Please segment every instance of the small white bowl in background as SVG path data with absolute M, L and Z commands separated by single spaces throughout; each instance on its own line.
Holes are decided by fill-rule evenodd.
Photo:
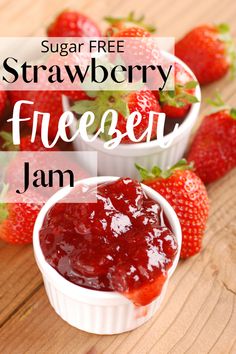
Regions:
M 168 271 L 168 276 L 161 293 L 153 302 L 146 306 L 142 307 L 135 307 L 133 303 L 119 293 L 94 290 L 81 287 L 67 280 L 62 276 L 46 261 L 41 249 L 39 237 L 39 232 L 41 228 L 47 212 L 55 203 L 67 195 L 71 187 L 65 187 L 52 196 L 46 203 L 41 210 L 37 218 L 34 229 L 33 238 L 33 246 L 36 261 L 43 277 L 44 283 L 49 300 L 58 315 L 72 326 L 90 333 L 103 334 L 115 334 L 120 333 L 134 329 L 143 324 L 153 316 L 160 306 L 165 294 L 169 280 L 176 268 L 179 259 L 182 239 L 181 229 L 178 218 L 172 207 L 165 199 L 152 189 L 146 185 L 142 185 L 143 189 L 148 196 L 158 202 L 162 207 L 168 219 L 173 232 L 177 236 L 178 252 L 172 266 Z M 93 185 L 117 180 L 119 177 L 94 177 L 79 181 L 76 185 L 80 184 Z
M 98 154 L 98 175 L 105 175 L 128 176 L 131 178 L 138 178 L 139 174 L 135 167 L 135 163 L 136 163 L 150 170 L 155 165 L 157 165 L 163 169 L 170 167 L 179 161 L 183 156 L 186 150 L 192 130 L 198 117 L 200 108 L 201 94 L 200 86 L 198 85 L 195 90 L 195 94 L 199 102 L 192 105 L 186 117 L 183 122 L 179 127 L 170 146 L 166 148 L 159 147 L 157 140 L 155 140 L 148 142 L 128 144 L 121 144 L 114 149 L 110 150 L 104 147 L 104 141 L 99 138 L 92 142 L 86 142 L 79 136 L 75 139 L 74 144 L 76 150 L 81 151 L 96 151 Z M 194 80 L 198 81 L 190 68 L 182 61 L 178 58 L 170 54 L 166 53 L 166 56 L 172 58 L 172 60 L 180 64 L 184 69 L 190 73 Z M 63 96 L 62 102 L 64 111 L 71 111 L 70 103 L 66 96 Z M 71 127 L 71 133 L 74 135 L 78 127 L 77 119 L 74 115 L 74 121 Z M 174 133 L 170 133 L 164 137 L 167 141 Z

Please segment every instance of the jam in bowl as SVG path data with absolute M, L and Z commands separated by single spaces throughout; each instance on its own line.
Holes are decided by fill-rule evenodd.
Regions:
M 152 189 L 129 178 L 105 177 L 96 177 L 78 182 L 78 186 L 84 183 L 89 185 L 89 193 L 95 194 L 97 202 L 64 203 L 62 199 L 70 193 L 76 193 L 77 184 L 72 191 L 65 188 L 54 195 L 42 209 L 36 222 L 34 233 L 34 250 L 37 263 L 43 275 L 46 289 L 50 302 L 60 316 L 75 327 L 94 333 L 107 334 L 118 333 L 132 329 L 147 321 L 159 307 L 162 300 L 170 277 L 177 266 L 181 244 L 181 231 L 178 219 L 174 211 L 164 198 Z M 137 315 L 141 309 L 145 308 L 141 317 Z M 96 319 L 96 324 L 87 319 L 91 317 Z M 88 305 L 93 307 L 88 311 Z M 73 303 L 73 309 L 69 310 Z

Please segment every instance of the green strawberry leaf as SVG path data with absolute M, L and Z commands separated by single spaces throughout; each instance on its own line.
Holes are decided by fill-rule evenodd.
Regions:
M 198 83 L 199 82 L 192 80 L 194 81 L 190 81 L 186 83 L 183 87 L 187 90 L 193 89 L 197 87 Z
M 234 119 L 236 119 L 236 108 L 232 108 L 227 104 L 224 102 L 219 92 L 216 92 L 215 97 L 214 99 L 206 99 L 206 102 L 215 108 L 211 111 L 211 113 L 215 113 L 220 111 L 225 110 L 229 111 L 230 116 Z
M 218 29 L 219 33 L 219 39 L 224 42 L 226 46 L 226 50 L 228 57 L 230 61 L 230 66 L 231 78 L 234 79 L 236 75 L 236 50 L 234 42 L 232 37 L 230 33 L 230 27 L 228 24 L 224 23 L 217 25 L 216 28 Z
M 0 224 L 1 224 L 7 219 L 9 214 L 7 205 L 4 200 L 8 190 L 9 186 L 8 184 L 2 184 L 2 189 L 0 195 Z
M 87 129 L 88 134 L 93 134 L 99 129 L 101 122 L 102 117 L 105 112 L 109 109 L 113 109 L 120 114 L 125 118 L 129 117 L 130 112 L 126 98 L 130 91 L 98 91 L 95 100 L 85 100 L 77 101 L 71 108 L 73 111 L 81 115 L 88 111 L 92 111 L 94 113 L 95 117 L 94 123 Z M 107 118 L 104 131 L 100 136 L 102 140 L 110 140 L 109 130 L 111 123 L 111 118 Z
M 135 164 L 136 169 L 137 169 L 141 176 L 142 180 L 148 180 L 158 178 L 162 178 L 166 179 L 170 177 L 174 172 L 180 170 L 180 171 L 189 170 L 193 170 L 194 166 L 193 167 L 193 163 L 188 163 L 185 159 L 181 159 L 174 165 L 170 168 L 166 170 L 161 170 L 159 166 L 154 166 L 151 171 L 151 172 L 146 169 L 143 167 L 137 164 Z
M 111 25 L 115 25 L 121 23 L 132 23 L 138 26 L 142 27 L 148 31 L 148 32 L 152 33 L 156 32 L 156 27 L 152 25 L 148 25 L 144 23 L 144 17 L 143 15 L 138 18 L 135 18 L 135 15 L 133 11 L 129 13 L 127 17 L 109 17 L 111 16 L 104 17 L 104 20 L 110 24 Z
M 14 145 L 13 142 L 12 134 L 8 132 L 4 131 L 1 131 L 0 133 L 0 137 L 2 138 L 4 142 L 3 143 L 2 148 L 5 149 L 12 151 L 19 151 L 19 145 Z
M 7 208 L 7 204 L 3 202 L 0 202 L 0 223 L 1 225 L 4 221 L 5 220 L 8 218 L 9 213 Z
M 185 106 L 186 104 L 187 103 L 179 100 L 174 102 L 171 104 L 173 107 L 179 107 L 180 108 Z
M 107 22 L 111 25 L 117 24 L 123 21 L 123 18 L 121 17 L 117 17 L 117 18 L 110 16 L 106 16 L 102 19 Z
M 139 173 L 142 179 L 143 180 L 147 180 L 155 178 L 155 174 L 152 173 L 152 172 L 155 168 L 160 169 L 157 166 L 153 168 L 151 172 L 146 169 L 140 165 L 135 163 L 135 166 Z
M 234 119 L 236 120 L 236 108 L 232 108 L 230 111 L 230 116 Z
M 199 84 L 195 81 L 189 81 L 184 85 L 178 84 L 176 85 L 176 89 L 171 91 L 167 91 L 163 92 L 162 90 L 159 94 L 160 96 L 160 102 L 163 103 L 167 104 L 174 107 L 184 107 L 187 103 L 191 104 L 199 102 L 199 101 L 195 95 L 190 93 L 189 92 L 188 90 L 196 88 L 196 86 Z
M 100 133 L 100 138 L 105 141 L 107 141 L 111 140 L 112 136 L 110 134 L 109 136 L 109 131 L 111 124 L 112 119 L 111 116 L 108 116 L 106 119 L 104 126 L 104 132 Z
M 222 34 L 229 33 L 230 29 L 230 26 L 226 23 L 222 23 L 218 25 L 217 26 L 218 31 Z
M 87 127 L 87 133 L 90 135 L 94 134 L 99 128 L 100 124 L 100 120 L 99 119 L 95 119 L 93 124 L 91 126 Z
M 114 109 L 115 109 L 121 114 L 125 117 L 128 117 L 130 113 L 129 110 L 127 102 L 124 100 L 123 102 L 122 99 L 119 103 L 118 101 L 116 105 L 114 105 Z
M 191 95 L 189 94 L 185 94 L 183 97 L 186 102 L 191 103 L 195 103 L 199 102 L 199 101 L 196 96 Z
M 176 164 L 171 167 L 171 169 L 172 171 L 177 170 L 193 169 L 193 163 L 188 163 L 186 159 L 182 158 L 184 159 L 179 160 Z
M 75 104 L 71 107 L 72 111 L 73 111 L 81 115 L 88 111 L 95 111 L 97 107 L 97 103 L 95 99 L 94 101 L 88 100 L 82 100 L 75 102 Z
M 175 96 L 175 91 L 173 90 L 169 91 L 167 91 L 167 93 L 170 98 L 174 98 Z
M 208 98 L 207 97 L 206 102 L 212 106 L 217 107 L 225 107 L 225 103 L 222 98 L 219 92 L 216 92 L 215 94 L 215 98 L 213 99 Z
M 95 91 L 90 90 L 86 91 L 86 93 L 89 97 L 93 98 L 97 97 L 98 92 L 96 91 Z
M 160 175 L 162 171 L 160 167 L 156 166 L 155 165 L 152 169 L 152 171 L 151 171 L 154 176 L 159 176 Z
M 228 47 L 228 53 L 230 60 L 230 67 L 231 75 L 231 79 L 234 79 L 236 75 L 236 50 L 233 42 L 231 42 Z

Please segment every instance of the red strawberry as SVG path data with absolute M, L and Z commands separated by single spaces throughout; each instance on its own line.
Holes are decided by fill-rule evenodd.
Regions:
M 160 112 L 160 107 L 153 93 L 148 89 L 146 88 L 136 92 L 110 91 L 103 91 L 97 92 L 97 96 L 92 101 L 88 100 L 76 102 L 73 109 L 76 113 L 82 114 L 86 111 L 90 111 L 94 112 L 96 119 L 92 127 L 89 128 L 89 133 L 92 134 L 96 132 L 100 126 L 101 117 L 107 109 L 114 109 L 119 113 L 117 127 L 122 133 L 126 132 L 127 115 L 135 111 L 139 111 L 142 116 L 142 120 L 140 124 L 133 129 L 137 140 L 148 127 L 149 119 L 149 112 L 151 111 Z M 151 139 L 156 138 L 157 122 L 158 118 L 156 115 L 155 117 L 152 130 Z M 123 138 L 122 143 L 133 143 L 127 136 Z M 106 132 L 100 137 L 105 140 L 109 140 L 110 138 Z M 144 137 L 143 141 L 145 141 Z
M 159 96 L 159 102 L 160 100 L 162 112 L 166 114 L 168 118 L 174 118 L 181 119 L 185 117 L 188 112 L 190 108 L 192 103 L 198 102 L 198 100 L 194 94 L 195 92 L 195 87 L 197 86 L 197 82 L 193 80 L 192 76 L 179 64 L 175 62 L 175 91 L 157 91 L 157 99 Z
M 89 96 L 85 93 L 87 92 L 80 90 L 76 91 L 72 91 L 73 90 L 69 91 L 63 91 L 62 94 L 68 97 L 72 102 L 81 100 L 85 100 L 89 99 Z
M 142 114 L 142 120 L 140 124 L 134 129 L 136 138 L 140 137 L 147 127 L 149 122 L 149 112 L 152 111 L 157 112 L 161 112 L 161 108 L 152 92 L 147 89 L 138 92 L 134 92 L 129 94 L 127 98 L 128 106 L 130 113 L 137 111 Z M 122 133 L 126 133 L 126 126 L 127 120 L 125 116 L 120 115 L 117 127 Z M 158 119 L 155 115 L 155 120 L 152 129 L 151 139 L 156 139 L 157 123 Z M 124 143 L 132 143 L 128 137 L 124 137 L 122 141 Z M 145 139 L 142 140 L 145 141 Z
M 32 242 L 32 235 L 35 221 L 40 210 L 43 204 L 40 201 L 40 196 L 35 194 L 27 197 L 23 195 L 20 203 L 0 203 L 0 238 L 5 241 L 14 244 L 26 244 Z
M 193 141 L 187 156 L 188 161 L 193 161 L 198 175 L 203 181 L 205 184 L 210 183 L 222 177 L 233 168 L 236 167 L 236 109 L 223 108 L 216 112 L 204 117 L 203 121 L 193 140 Z M 220 102 L 218 97 L 218 107 Z
M 9 96 L 12 106 L 19 100 L 29 100 L 35 103 L 31 105 L 27 104 L 21 104 L 21 117 L 28 117 L 32 118 L 26 122 L 32 128 L 33 118 L 33 112 L 37 110 L 37 111 L 42 112 L 50 112 L 49 135 L 51 139 L 55 138 L 56 134 L 58 130 L 58 122 L 63 111 L 62 104 L 62 97 L 60 92 L 56 91 L 9 91 Z M 39 118 L 38 123 L 38 132 L 41 133 L 41 121 Z
M 100 30 L 93 20 L 86 16 L 76 11 L 65 10 L 58 15 L 53 23 L 48 27 L 47 32 L 48 37 L 100 37 L 101 34 Z
M 31 142 L 31 135 L 26 135 L 22 137 L 21 136 L 20 145 L 14 145 L 12 139 L 12 134 L 8 132 L 4 131 L 0 131 L 0 137 L 2 138 L 4 143 L 3 143 L 2 147 L 7 150 L 12 151 L 57 151 L 59 150 L 55 147 L 49 149 L 44 146 L 42 142 L 40 135 L 36 135 L 34 142 Z
M 164 60 L 161 56 L 159 47 L 158 47 L 157 43 L 147 30 L 137 27 L 129 27 L 116 32 L 113 37 L 123 38 L 125 42 L 125 47 L 129 48 L 123 52 L 121 60 L 127 65 L 134 67 L 138 65 L 142 66 L 145 65 L 155 65 L 159 64 Z M 133 79 L 142 82 L 142 78 L 141 71 L 133 71 Z M 149 76 L 149 83 L 151 84 L 152 80 L 156 82 L 156 73 L 153 71 Z M 119 56 L 118 58 L 117 58 L 119 63 Z M 154 77 L 150 77 L 151 74 Z
M 182 230 L 182 239 L 181 258 L 187 258 L 194 255 L 200 251 L 207 220 L 209 208 L 208 198 L 206 189 L 200 178 L 191 170 L 191 166 L 186 164 L 186 160 L 180 160 L 179 162 L 167 171 L 162 171 L 159 167 L 155 166 L 150 173 L 143 168 L 137 165 L 136 166 L 140 173 L 144 183 L 158 192 L 167 200 L 174 209 L 179 219 Z
M 52 148 L 46 148 L 43 144 L 40 136 L 38 135 L 36 135 L 34 142 L 31 142 L 31 135 L 26 135 L 21 138 L 20 146 L 20 150 L 23 151 L 59 151 L 59 149 L 55 146 Z
M 150 37 L 150 33 L 146 30 L 142 28 L 136 27 L 128 27 L 130 28 L 126 28 L 122 29 L 114 34 L 114 37 L 135 38 L 141 38 Z
M 7 100 L 7 96 L 6 92 L 1 89 L 1 86 L 0 89 L 0 115 L 1 117 L 4 112 L 6 105 Z
M 135 18 L 134 13 L 135 12 L 130 12 L 130 14 L 126 17 L 115 18 L 113 17 L 104 17 L 105 21 L 107 21 L 110 26 L 106 31 L 105 35 L 109 37 L 114 36 L 117 32 L 127 28 L 134 27 L 142 28 L 146 30 L 151 33 L 153 33 L 157 30 L 154 26 L 145 24 L 143 20 L 144 20 L 144 16 L 138 17 L 140 18 Z
M 45 73 L 40 76 L 39 88 L 42 87 L 46 90 L 25 90 L 25 84 L 20 76 L 18 83 L 17 90 L 9 91 L 9 97 L 10 103 L 13 107 L 18 100 L 26 100 L 34 102 L 33 104 L 21 104 L 21 117 L 32 118 L 25 123 L 32 128 L 34 111 L 38 111 L 44 113 L 50 113 L 49 132 L 49 138 L 54 139 L 58 131 L 58 122 L 63 112 L 62 99 L 62 95 L 65 95 L 73 101 L 76 100 L 89 99 L 86 93 L 82 91 L 73 90 L 74 87 L 72 83 L 67 83 L 59 84 L 55 83 L 52 88 L 46 80 Z M 63 64 L 71 65 L 73 63 L 79 64 L 83 68 L 86 64 L 89 56 L 78 56 L 73 53 L 65 59 L 59 55 L 50 56 L 47 60 L 47 66 L 57 65 L 61 68 L 63 68 Z M 37 130 L 41 136 L 41 130 L 42 122 L 40 115 L 38 119 Z
M 62 101 L 62 93 L 68 97 L 73 101 L 85 99 L 89 99 L 87 95 L 84 91 L 66 91 L 63 93 L 59 91 L 9 91 L 9 97 L 12 108 L 18 100 L 29 100 L 35 103 L 31 105 L 27 104 L 21 104 L 21 117 L 30 117 L 31 119 L 25 122 L 32 128 L 33 120 L 33 115 L 34 111 L 38 111 L 44 113 L 50 113 L 49 133 L 49 137 L 53 140 L 57 134 L 58 128 L 58 123 L 61 116 L 63 112 Z M 38 118 L 37 132 L 41 135 L 41 126 L 42 126 L 40 118 Z
M 126 28 L 116 32 L 113 37 L 127 38 L 127 43 L 129 50 L 124 52 L 122 56 L 123 60 L 130 65 L 135 64 L 140 64 L 145 61 L 150 64 L 154 63 L 157 56 L 153 54 L 153 41 L 150 42 L 145 39 L 150 37 L 150 33 L 143 28 L 135 27 L 129 27 L 131 28 Z M 133 38 L 132 40 L 128 40 L 128 38 Z
M 217 80 L 224 76 L 228 71 L 230 67 L 235 71 L 235 65 L 236 55 L 232 39 L 229 32 L 229 26 L 226 24 L 221 24 L 219 25 L 203 25 L 195 28 L 185 35 L 181 40 L 176 43 L 175 50 L 175 54 L 187 64 L 194 72 L 200 84 L 207 84 Z

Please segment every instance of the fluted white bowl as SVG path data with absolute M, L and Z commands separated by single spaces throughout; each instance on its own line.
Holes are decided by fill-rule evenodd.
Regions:
M 199 114 L 201 98 L 201 92 L 199 84 L 195 89 L 195 94 L 199 102 L 192 104 L 192 105 L 186 117 L 175 133 L 171 132 L 165 136 L 164 140 L 169 142 L 169 139 L 173 138 L 171 145 L 165 148 L 160 147 L 158 141 L 155 140 L 148 142 L 128 144 L 122 144 L 111 150 L 104 147 L 104 141 L 99 138 L 92 142 L 87 142 L 82 139 L 80 135 L 74 140 L 75 149 L 79 151 L 96 151 L 98 159 L 98 175 L 105 175 L 128 176 L 132 178 L 139 178 L 139 174 L 135 167 L 135 163 L 139 164 L 148 169 L 150 169 L 155 165 L 157 165 L 163 169 L 171 166 L 178 162 L 183 156 L 186 150 L 192 130 L 195 124 Z M 185 68 L 186 71 L 190 73 L 194 80 L 197 80 L 194 74 L 188 66 L 180 59 L 166 52 L 165 55 Z M 63 95 L 62 102 L 64 111 L 71 111 L 70 103 L 67 97 Z M 74 120 L 70 127 L 72 135 L 74 135 L 78 127 L 77 119 L 74 115 Z
M 140 326 L 153 316 L 160 306 L 165 294 L 169 280 L 176 268 L 179 258 L 182 239 L 181 229 L 178 218 L 172 207 L 162 196 L 146 185 L 142 185 L 142 188 L 149 197 L 157 201 L 162 207 L 170 223 L 173 233 L 177 236 L 178 251 L 172 266 L 168 271 L 167 279 L 160 294 L 153 302 L 146 306 L 142 307 L 137 307 L 130 301 L 119 293 L 93 290 L 81 287 L 67 280 L 62 276 L 46 261 L 40 246 L 39 232 L 41 228 L 47 212 L 57 201 L 66 196 L 71 189 L 68 187 L 63 188 L 51 197 L 43 207 L 38 216 L 34 227 L 33 238 L 33 245 L 35 258 L 38 266 L 42 274 L 47 295 L 50 303 L 58 315 L 72 326 L 85 331 L 98 334 L 113 334 L 120 333 L 131 330 Z M 79 181 L 76 185 L 83 183 L 89 185 L 93 185 L 111 181 L 115 181 L 119 177 L 94 177 Z

